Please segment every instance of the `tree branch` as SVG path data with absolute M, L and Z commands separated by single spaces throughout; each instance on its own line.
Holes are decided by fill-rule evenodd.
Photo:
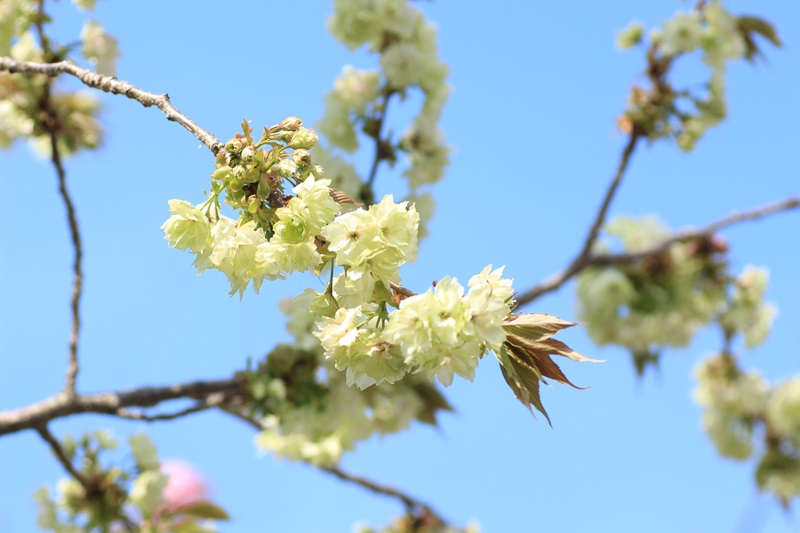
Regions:
M 51 152 L 51 159 L 58 178 L 59 192 L 67 212 L 68 225 L 74 251 L 73 270 L 73 282 L 71 304 L 72 325 L 69 340 L 69 356 L 66 375 L 65 391 L 69 394 L 75 394 L 77 374 L 79 370 L 78 357 L 78 346 L 81 321 L 80 316 L 80 303 L 83 283 L 82 262 L 83 253 L 82 242 L 75 207 L 66 185 L 66 173 L 62 164 L 60 151 L 58 145 L 58 133 L 61 128 L 61 123 L 52 103 L 51 93 L 52 85 L 52 78 L 48 78 L 43 87 L 39 105 L 44 114 L 43 126 L 49 137 Z M 42 46 L 45 57 L 52 57 L 52 51 L 48 37 L 44 31 L 43 24 L 45 17 L 43 9 L 43 0 L 38 3 L 39 15 L 35 26 Z
M 553 275 L 549 278 L 526 291 L 517 298 L 518 306 L 529 304 L 543 295 L 558 289 L 567 281 L 586 268 L 628 263 L 648 257 L 662 254 L 672 245 L 678 242 L 686 241 L 708 236 L 726 227 L 742 222 L 760 219 L 784 211 L 800 208 L 800 197 L 791 197 L 756 209 L 734 213 L 700 229 L 680 231 L 651 247 L 641 250 L 616 254 L 605 254 L 585 257 L 583 261 L 573 263 L 566 269 Z
M 79 482 L 87 493 L 91 493 L 91 487 L 89 482 L 80 472 L 76 470 L 72 462 L 67 456 L 58 440 L 54 437 L 45 424 L 36 427 L 37 431 L 43 439 L 50 445 L 51 449 L 59 462 L 69 474 Z
M 61 74 L 68 74 L 77 78 L 87 86 L 107 92 L 122 95 L 139 102 L 145 107 L 156 106 L 164 112 L 168 120 L 176 122 L 193 134 L 216 155 L 224 146 L 219 140 L 210 133 L 202 128 L 172 105 L 167 94 L 159 95 L 144 91 L 129 83 L 110 76 L 105 76 L 90 70 L 81 68 L 69 61 L 62 61 L 55 63 L 41 63 L 16 61 L 9 57 L 0 57 L 0 71 L 7 71 L 11 73 L 32 74 L 44 74 L 52 77 Z
M 225 396 L 218 393 L 209 396 L 208 401 L 200 401 L 187 408 L 170 413 L 164 413 L 153 415 L 149 415 L 139 410 L 132 410 L 125 408 L 118 409 L 115 414 L 119 417 L 134 420 L 150 422 L 172 420 L 186 416 L 195 413 L 207 410 L 216 406 Z M 218 395 L 218 399 L 213 397 Z
M 635 129 L 629 136 L 629 137 L 620 159 L 617 170 L 613 179 L 607 190 L 601 206 L 596 215 L 590 230 L 579 253 L 573 261 L 573 265 L 579 263 L 585 260 L 591 253 L 592 248 L 597 240 L 600 230 L 604 223 L 612 201 L 618 189 L 640 137 L 639 133 Z
M 379 484 L 366 478 L 345 472 L 338 467 L 320 467 L 320 469 L 333 475 L 341 480 L 350 482 L 361 486 L 372 492 L 396 498 L 400 500 L 405 506 L 408 513 L 413 514 L 420 511 L 435 518 L 442 523 L 447 523 L 444 519 L 437 515 L 429 505 L 422 501 L 412 497 L 395 488 Z
M 184 398 L 193 398 L 213 403 L 208 397 L 217 393 L 222 394 L 226 397 L 236 396 L 242 392 L 244 384 L 238 377 L 214 381 L 198 381 L 161 387 L 143 387 L 126 391 L 101 393 L 88 395 L 70 395 L 64 392 L 23 408 L 15 410 L 0 412 L 0 436 L 39 427 L 53 420 L 67 417 L 81 413 L 105 414 L 119 416 L 119 412 L 130 414 L 123 408 L 130 407 L 151 407 L 169 400 Z
M 638 141 L 642 137 L 635 127 L 629 135 L 627 143 L 621 155 L 614 178 L 606 191 L 603 201 L 597 213 L 587 236 L 579 252 L 566 268 L 545 281 L 535 286 L 516 298 L 517 306 L 521 306 L 531 302 L 542 295 L 553 291 L 559 288 L 569 279 L 585 267 L 584 265 L 589 257 L 603 225 L 612 201 L 620 185 Z

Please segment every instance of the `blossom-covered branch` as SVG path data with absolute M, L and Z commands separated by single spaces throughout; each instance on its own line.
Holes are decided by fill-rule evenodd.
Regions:
M 568 267 L 529 289 L 517 297 L 518 306 L 529 304 L 543 295 L 557 290 L 565 283 L 586 268 L 626 263 L 640 259 L 661 254 L 673 244 L 708 236 L 721 229 L 737 223 L 763 218 L 778 213 L 800 207 L 800 197 L 790 197 L 781 201 L 773 203 L 763 207 L 736 213 L 723 218 L 705 227 L 695 230 L 685 230 L 674 234 L 655 245 L 645 249 L 617 254 L 611 254 L 589 255 L 581 261 L 573 263 Z
M 226 398 L 233 397 L 241 394 L 244 386 L 242 381 L 236 377 L 222 380 L 201 381 L 158 387 L 142 387 L 125 391 L 80 395 L 72 395 L 61 393 L 26 407 L 14 410 L 0 412 L 0 436 L 42 426 L 52 420 L 63 418 L 82 413 L 90 413 L 105 414 L 129 417 L 130 412 L 124 409 L 130 407 L 152 407 L 169 400 L 185 398 L 205 399 L 212 395 L 221 394 Z
M 93 71 L 82 68 L 69 61 L 62 61 L 55 63 L 40 63 L 24 61 L 16 61 L 9 57 L 0 57 L 0 71 L 24 74 L 43 74 L 49 76 L 55 76 L 61 74 L 68 74 L 77 78 L 87 86 L 107 92 L 122 95 L 139 102 L 145 107 L 156 106 L 164 112 L 168 120 L 177 122 L 193 134 L 216 155 L 223 147 L 222 143 L 213 135 L 202 128 L 172 105 L 167 94 L 160 95 L 142 90 L 128 82 L 119 80 L 112 76 L 105 76 Z

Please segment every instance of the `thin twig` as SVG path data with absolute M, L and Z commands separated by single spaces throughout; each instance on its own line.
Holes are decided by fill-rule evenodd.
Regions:
M 219 407 L 221 410 L 242 421 L 254 428 L 255 430 L 260 431 L 263 429 L 262 425 L 255 417 L 249 416 L 245 414 L 239 410 L 224 405 Z
M 516 298 L 517 306 L 525 305 L 544 294 L 560 288 L 564 283 L 578 272 L 583 269 L 587 259 L 591 254 L 592 249 L 597 240 L 600 230 L 604 223 L 612 201 L 619 187 L 640 136 L 635 128 L 629 136 L 620 158 L 613 180 L 607 189 L 600 207 L 597 213 L 587 236 L 579 252 L 566 268 L 545 281 L 523 293 Z
M 598 237 L 600 230 L 604 223 L 612 201 L 617 191 L 631 159 L 640 136 L 635 129 L 628 137 L 628 141 L 623 151 L 614 177 L 607 190 L 600 208 L 597 213 L 590 230 L 579 253 L 576 257 L 573 263 L 579 263 L 585 260 L 591 253 L 593 247 Z
M 545 294 L 557 290 L 567 281 L 586 268 L 628 263 L 648 257 L 663 254 L 672 245 L 678 242 L 693 240 L 710 235 L 726 227 L 739 223 L 763 218 L 773 214 L 794 209 L 800 208 L 800 197 L 789 197 L 789 198 L 755 209 L 734 213 L 700 229 L 679 231 L 655 245 L 641 250 L 616 254 L 604 254 L 593 256 L 589 256 L 579 263 L 573 263 L 566 269 L 557 273 L 518 296 L 517 301 L 519 306 L 528 304 Z
M 243 391 L 244 383 L 238 377 L 214 381 L 200 381 L 161 387 L 143 387 L 126 391 L 110 392 L 87 395 L 69 395 L 63 392 L 23 408 L 9 411 L 0 412 L 0 436 L 38 427 L 52 420 L 59 419 L 82 413 L 91 413 L 117 415 L 120 410 L 129 407 L 153 407 L 165 401 L 183 398 L 191 398 L 203 400 L 217 393 L 224 394 L 226 398 L 235 397 Z
M 160 95 L 144 91 L 128 82 L 116 79 L 115 77 L 102 75 L 90 70 L 81 68 L 69 61 L 62 61 L 55 63 L 43 63 L 16 61 L 9 57 L 0 57 L 0 71 L 7 71 L 11 73 L 34 74 L 42 74 L 50 76 L 55 76 L 59 74 L 68 74 L 77 78 L 86 85 L 110 93 L 122 95 L 139 102 L 145 107 L 156 106 L 164 112 L 168 120 L 177 122 L 193 134 L 216 155 L 224 146 L 216 137 L 202 128 L 172 105 L 167 94 Z
M 448 523 L 432 510 L 432 508 L 426 503 L 410 496 L 395 488 L 380 484 L 363 477 L 348 473 L 337 467 L 320 467 L 320 469 L 333 475 L 341 480 L 350 482 L 361 486 L 372 492 L 396 498 L 401 500 L 409 514 L 415 514 L 415 512 L 421 511 L 435 518 L 442 523 Z
M 370 171 L 366 185 L 371 188 L 376 178 L 378 165 L 384 158 L 383 147 L 381 135 L 391 97 L 395 93 L 387 88 L 384 93 L 380 109 L 381 109 L 380 115 L 377 119 L 375 135 L 375 148 L 374 155 Z
M 48 443 L 57 459 L 69 474 L 79 482 L 87 493 L 91 492 L 91 487 L 87 479 L 76 469 L 58 441 L 50 432 L 45 424 L 36 427 L 37 431 L 43 439 Z
M 119 417 L 134 420 L 150 422 L 172 420 L 186 416 L 195 413 L 204 411 L 209 409 L 215 407 L 214 403 L 209 401 L 200 401 L 191 406 L 181 410 L 170 413 L 165 413 L 153 415 L 149 415 L 139 410 L 132 410 L 124 408 L 116 411 L 115 415 Z
M 66 209 L 72 245 L 74 250 L 73 271 L 73 281 L 71 301 L 71 310 L 72 322 L 69 340 L 69 356 L 66 376 L 65 391 L 69 394 L 75 394 L 77 374 L 79 370 L 78 355 L 78 347 L 81 322 L 80 315 L 80 303 L 82 295 L 83 280 L 82 263 L 83 254 L 82 241 L 76 214 L 76 210 L 66 184 L 66 173 L 61 160 L 60 150 L 58 144 L 58 133 L 62 127 L 52 103 L 51 89 L 53 79 L 49 77 L 43 86 L 40 106 L 45 115 L 45 119 L 42 124 L 47 132 L 49 138 L 51 150 L 51 159 L 58 178 L 59 192 Z M 39 15 L 36 19 L 36 27 L 45 57 L 52 57 L 52 50 L 48 37 L 44 31 L 43 22 L 45 18 L 43 8 L 44 0 L 40 0 L 38 4 Z

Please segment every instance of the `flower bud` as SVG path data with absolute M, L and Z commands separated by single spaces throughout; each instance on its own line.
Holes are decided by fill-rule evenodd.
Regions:
M 288 117 L 282 121 L 279 125 L 280 129 L 292 131 L 296 131 L 301 128 L 302 124 L 302 120 L 297 117 Z
M 253 161 L 256 155 L 256 154 L 255 150 L 251 147 L 246 147 L 242 150 L 241 157 L 244 162 L 245 162 L 249 163 Z
M 243 145 L 240 139 L 235 138 L 228 141 L 225 146 L 225 150 L 230 153 L 234 153 L 238 154 L 242 149 Z
M 289 147 L 296 149 L 307 149 L 312 147 L 317 144 L 318 138 L 316 133 L 313 129 L 301 128 L 293 135 Z

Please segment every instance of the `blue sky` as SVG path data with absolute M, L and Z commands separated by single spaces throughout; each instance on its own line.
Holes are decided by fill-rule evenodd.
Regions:
M 691 369 L 720 343 L 715 333 L 700 334 L 690 349 L 666 353 L 659 372 L 636 380 L 627 352 L 595 347 L 579 327 L 561 335 L 574 348 L 604 364 L 565 363 L 562 368 L 585 392 L 557 385 L 541 391 L 555 428 L 530 416 L 506 386 L 493 359 L 484 359 L 473 384 L 459 380 L 446 392 L 457 411 L 443 416 L 439 430 L 416 426 L 405 434 L 370 440 L 342 462 L 344 468 L 396 486 L 427 501 L 456 524 L 476 518 L 486 531 L 796 531 L 800 520 L 755 491 L 752 464 L 719 459 L 699 424 L 700 409 L 691 401 Z M 441 57 L 451 66 L 453 91 L 441 124 L 456 151 L 444 181 L 432 188 L 439 207 L 417 262 L 403 269 L 404 284 L 419 291 L 446 274 L 464 281 L 488 264 L 503 265 L 521 291 L 566 265 L 578 248 L 616 165 L 625 138 L 614 129 L 631 84 L 641 78 L 642 54 L 615 50 L 614 34 L 634 19 L 652 25 L 688 5 L 685 1 L 572 3 L 505 1 L 491 3 L 418 2 L 440 29 Z M 301 276 L 263 287 L 260 294 L 230 299 L 226 279 L 212 271 L 197 277 L 189 255 L 168 248 L 161 231 L 171 197 L 200 202 L 214 161 L 196 139 L 161 114 L 120 97 L 103 95 L 106 146 L 67 162 L 68 181 L 78 210 L 86 253 L 79 390 L 93 392 L 225 376 L 288 337 L 276 303 L 314 281 Z M 322 97 L 343 65 L 372 66 L 372 57 L 348 51 L 324 31 L 329 2 L 241 2 L 224 6 L 211 2 L 99 3 L 96 16 L 122 44 L 118 76 L 152 92 L 168 92 L 176 106 L 222 140 L 234 135 L 244 117 L 257 129 L 295 114 L 311 125 L 322 115 Z M 728 75 L 730 118 L 687 155 L 664 143 L 638 150 L 611 214 L 657 214 L 673 229 L 706 224 L 732 212 L 800 193 L 797 85 L 800 80 L 800 8 L 795 2 L 726 2 L 733 13 L 755 13 L 775 22 L 786 44 L 757 66 L 734 64 Z M 0 175 L 7 186 L 0 240 L 0 411 L 33 403 L 61 389 L 66 366 L 72 253 L 52 169 L 24 146 L 0 154 Z M 86 415 L 52 424 L 57 436 L 105 426 L 121 437 L 146 428 L 163 456 L 193 462 L 213 482 L 216 498 L 234 517 L 222 531 L 349 531 L 359 520 L 382 526 L 402 510 L 395 502 L 343 484 L 307 466 L 257 456 L 249 427 L 211 412 L 151 426 Z M 760 368 L 771 381 L 791 376 L 800 370 L 798 213 L 728 229 L 733 268 L 767 264 L 771 271 L 769 298 L 781 309 L 768 342 L 743 356 L 743 366 Z M 0 439 L 0 532 L 36 531 L 32 491 L 64 475 L 40 437 L 29 431 Z M 569 285 L 526 310 L 574 318 L 574 287 Z M 83 20 L 67 1 L 56 4 L 54 33 L 65 42 L 75 39 Z M 379 194 L 405 192 L 397 175 L 384 169 L 376 182 Z M 395 130 L 402 130 L 410 111 L 393 107 Z M 691 66 L 678 73 L 690 80 L 696 73 Z M 368 165 L 366 154 L 357 161 L 363 173 Z M 228 335 L 248 323 L 248 334 Z

